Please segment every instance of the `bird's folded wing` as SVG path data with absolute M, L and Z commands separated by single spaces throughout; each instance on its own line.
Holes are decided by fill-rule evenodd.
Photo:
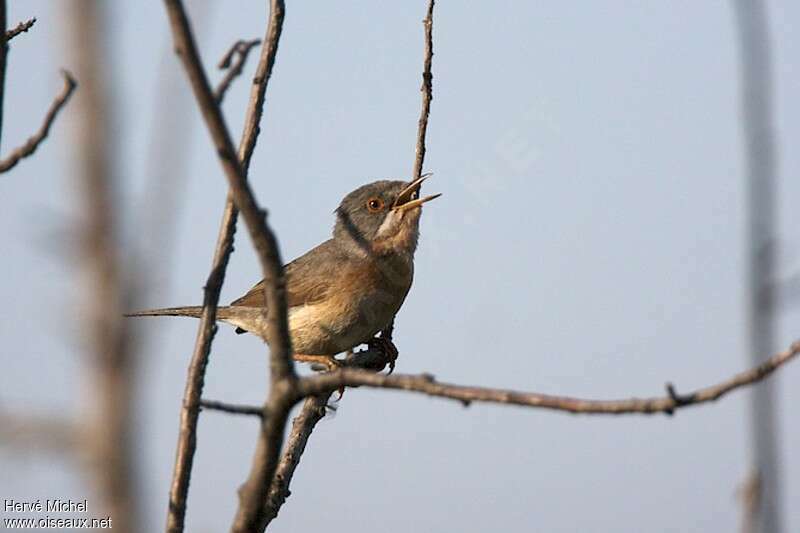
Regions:
M 329 272 L 328 270 L 335 267 L 337 261 L 330 261 L 332 253 L 331 246 L 329 241 L 317 247 L 285 266 L 287 306 L 292 307 L 317 303 L 326 299 L 331 289 L 335 272 Z M 264 296 L 264 279 L 250 289 L 245 295 L 231 303 L 232 306 L 266 307 Z

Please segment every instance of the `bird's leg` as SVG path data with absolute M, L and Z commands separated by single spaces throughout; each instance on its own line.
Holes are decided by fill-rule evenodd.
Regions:
M 342 368 L 342 363 L 333 356 L 331 355 L 320 355 L 298 354 L 294 354 L 293 357 L 295 361 L 311 363 L 313 368 L 321 366 L 326 368 L 328 372 L 332 372 Z M 339 396 L 336 401 L 339 402 L 342 398 L 344 393 L 345 387 L 343 386 L 338 389 Z
M 293 354 L 294 361 L 310 363 L 314 366 L 321 366 L 331 372 L 341 368 L 341 363 L 334 356 L 328 355 L 319 355 L 297 354 Z
M 389 368 L 389 375 L 393 372 L 399 352 L 392 340 L 393 322 L 386 329 L 381 332 L 379 337 L 375 337 L 368 342 L 368 348 L 371 350 L 377 350 L 381 352 L 387 360 Z

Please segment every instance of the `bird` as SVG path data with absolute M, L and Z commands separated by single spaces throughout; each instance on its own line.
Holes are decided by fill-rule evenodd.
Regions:
M 363 344 L 378 348 L 388 355 L 391 371 L 398 352 L 386 330 L 391 331 L 395 317 L 404 302 L 412 284 L 422 205 L 442 195 L 435 194 L 419 198 L 420 187 L 430 173 L 408 182 L 400 180 L 381 180 L 366 184 L 347 194 L 334 212 L 336 217 L 332 237 L 284 266 L 289 330 L 295 360 L 333 371 L 342 364 L 335 356 Z M 217 320 L 236 326 L 236 333 L 252 333 L 266 341 L 264 283 L 262 279 L 244 295 L 227 306 L 217 307 Z M 125 315 L 130 317 L 161 316 L 201 317 L 203 306 L 182 306 L 138 311 Z

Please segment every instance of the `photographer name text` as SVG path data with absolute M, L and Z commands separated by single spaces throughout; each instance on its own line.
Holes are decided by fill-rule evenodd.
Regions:
M 88 511 L 88 500 L 54 499 L 47 499 L 43 501 L 40 499 L 29 501 L 23 501 L 11 499 L 4 499 L 4 511 L 7 513 L 40 513 L 44 512 L 53 513 L 84 513 Z

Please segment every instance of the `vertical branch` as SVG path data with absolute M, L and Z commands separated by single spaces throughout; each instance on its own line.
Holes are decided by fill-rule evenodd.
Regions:
M 110 122 L 113 114 L 104 66 L 108 64 L 104 52 L 108 48 L 104 2 L 74 0 L 66 6 L 66 28 L 76 64 L 76 74 L 84 85 L 77 96 L 71 122 L 77 168 L 76 173 L 80 180 L 86 204 L 82 211 L 86 214 L 82 239 L 82 253 L 87 286 L 85 308 L 86 331 L 90 348 L 90 387 L 92 416 L 89 417 L 89 447 L 97 488 L 114 522 L 115 531 L 131 532 L 137 530 L 138 513 L 136 504 L 134 455 L 135 439 L 131 426 L 135 368 L 130 336 L 123 315 L 129 294 L 125 288 L 118 247 L 117 209 L 114 196 L 115 170 L 113 166 Z
M 0 0 L 0 142 L 2 139 L 3 113 L 4 105 L 4 99 L 5 79 L 8 47 L 6 31 L 7 23 L 7 8 L 5 0 Z
M 292 429 L 287 439 L 284 450 L 272 481 L 266 502 L 265 511 L 265 526 L 266 528 L 276 516 L 290 494 L 290 484 L 296 469 L 305 450 L 306 445 L 316 425 L 325 415 L 329 394 L 307 397 L 298 415 L 293 421 Z
M 240 153 L 237 157 L 218 104 L 214 97 L 200 59 L 181 0 L 165 0 L 176 50 L 183 64 L 215 146 L 230 187 L 229 200 L 224 213 L 213 264 L 204 295 L 204 308 L 185 391 L 180 433 L 171 493 L 167 531 L 183 531 L 186 499 L 196 443 L 196 427 L 205 370 L 215 329 L 216 309 L 227 263 L 232 247 L 237 208 L 242 212 L 261 264 L 265 280 L 265 302 L 268 310 L 265 331 L 270 347 L 271 395 L 279 394 L 279 384 L 288 385 L 295 380 L 286 312 L 285 281 L 276 239 L 266 223 L 265 212 L 258 207 L 246 179 L 246 173 L 258 134 L 267 82 L 270 76 L 282 27 L 284 8 L 282 1 L 273 0 L 265 43 L 251 92 Z M 254 463 L 266 460 L 265 476 L 272 477 L 283 435 L 284 424 L 290 405 L 285 402 L 272 402 L 269 419 L 264 421 Z M 242 502 L 259 495 L 258 491 L 242 491 Z
M 263 527 L 266 528 L 277 515 L 290 493 L 289 489 L 291 481 L 314 427 L 324 415 L 329 393 L 318 396 L 307 397 L 299 415 L 295 419 L 267 496 Z M 426 150 L 425 142 L 432 98 L 433 14 L 435 0 L 429 0 L 424 25 L 424 48 L 422 94 L 422 106 L 418 126 L 415 160 L 412 179 L 420 178 L 422 171 Z M 371 351 L 359 353 L 349 361 L 349 365 L 359 368 L 369 368 L 378 371 L 384 368 L 386 355 L 382 352 L 376 362 Z M 391 341 L 394 328 L 394 320 L 381 333 L 381 337 Z M 388 364 L 393 367 L 393 361 Z
M 426 16 L 423 20 L 424 30 L 424 55 L 421 91 L 422 97 L 422 103 L 418 126 L 415 159 L 411 180 L 421 178 L 426 152 L 426 137 L 432 97 L 433 78 L 432 69 L 433 45 L 432 33 L 433 27 L 433 13 L 435 0 L 429 0 Z M 394 318 L 390 323 L 381 333 L 381 338 L 392 340 L 394 329 Z M 394 367 L 394 362 L 391 363 L 390 372 Z
M 433 13 L 435 0 L 429 0 L 426 17 L 423 21 L 425 32 L 423 79 L 420 90 L 422 94 L 422 107 L 418 124 L 418 129 L 415 161 L 412 174 L 412 179 L 417 179 L 421 176 L 426 152 L 426 135 L 430 110 L 431 102 L 433 98 L 432 91 L 432 85 L 433 77 L 432 70 L 433 44 L 432 39 Z
M 752 355 L 754 365 L 762 362 L 761 357 L 772 350 L 775 334 L 776 295 L 774 286 L 776 249 L 776 205 L 775 198 L 776 162 L 774 132 L 772 114 L 772 74 L 767 16 L 764 3 L 757 0 L 734 0 L 733 4 L 737 26 L 741 57 L 742 111 L 747 169 L 748 217 L 747 242 L 748 265 L 747 282 L 749 326 L 749 351 Z M 762 533 L 780 533 L 783 529 L 782 523 L 779 436 L 775 381 L 753 389 L 751 413 L 754 461 L 761 488 L 756 519 L 758 531 Z

